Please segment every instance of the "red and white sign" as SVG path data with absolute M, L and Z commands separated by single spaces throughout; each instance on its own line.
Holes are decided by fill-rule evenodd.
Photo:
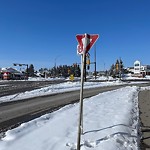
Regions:
M 88 34 L 84 34 L 82 35 L 76 35 L 77 41 L 78 41 L 77 52 L 79 54 L 83 54 L 84 50 L 86 54 L 94 44 L 99 37 L 99 35 L 97 34 L 90 35 Z

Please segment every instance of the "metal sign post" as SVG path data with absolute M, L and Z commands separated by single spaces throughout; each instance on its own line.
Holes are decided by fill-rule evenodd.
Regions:
M 79 55 L 80 53 L 82 58 L 81 61 L 81 66 L 82 64 L 81 73 L 81 83 L 80 96 L 80 100 L 79 115 L 78 133 L 77 142 L 77 150 L 80 150 L 80 144 L 81 138 L 81 134 L 83 134 L 83 94 L 84 78 L 84 74 L 85 76 L 84 72 L 86 60 L 86 54 L 92 46 L 93 46 L 97 39 L 98 39 L 99 35 L 93 35 L 85 34 L 83 35 L 77 35 L 76 37 L 78 41 L 77 52 Z
M 80 150 L 80 145 L 81 137 L 81 133 L 83 133 L 83 93 L 84 79 L 84 63 L 85 59 L 84 54 L 80 55 L 82 56 L 82 62 L 81 77 L 81 82 L 80 97 L 80 103 L 79 114 L 79 118 L 78 131 L 77 146 L 77 150 Z
M 77 146 L 77 150 L 80 150 L 81 133 L 83 134 L 83 92 L 84 80 L 84 76 L 85 62 L 85 58 L 87 43 L 87 34 L 85 34 L 85 39 L 83 45 L 83 54 L 81 55 L 82 59 L 81 66 L 82 64 L 81 75 L 81 82 L 80 97 L 80 104 L 79 117 L 78 132 Z

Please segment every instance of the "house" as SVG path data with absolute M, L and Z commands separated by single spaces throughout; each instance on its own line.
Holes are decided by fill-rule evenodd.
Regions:
M 22 73 L 13 68 L 9 67 L 7 68 L 1 68 L 0 71 L 0 76 L 1 74 L 0 78 L 4 80 L 17 79 L 25 79 L 25 77 L 26 79 L 25 74 Z

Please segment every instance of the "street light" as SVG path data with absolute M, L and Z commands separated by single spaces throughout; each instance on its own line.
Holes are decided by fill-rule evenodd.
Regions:
M 55 57 L 54 64 L 54 74 L 56 78 L 56 71 L 57 63 L 56 65 L 57 61 L 57 59 L 61 56 L 59 55 Z
M 17 63 L 13 63 L 14 66 L 26 66 L 27 68 L 26 70 L 27 74 L 27 79 L 28 79 L 28 64 L 23 64 Z

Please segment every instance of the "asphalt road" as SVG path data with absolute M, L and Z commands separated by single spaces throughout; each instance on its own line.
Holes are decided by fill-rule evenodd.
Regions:
M 65 105 L 72 103 L 78 102 L 79 100 L 80 91 L 78 90 L 76 91 L 68 92 L 50 95 L 49 96 L 45 96 L 33 98 L 20 101 L 10 102 L 0 104 L 0 131 L 5 130 L 6 130 L 9 128 L 15 127 L 15 126 L 20 124 L 20 123 L 28 121 L 32 119 L 40 116 L 46 113 L 51 112 Z M 89 89 L 84 90 L 84 98 L 86 97 L 90 97 L 99 93 L 116 89 L 122 87 L 122 85 L 118 86 L 104 87 Z
M 54 84 L 63 83 L 61 82 L 66 82 L 66 81 L 62 79 L 63 80 L 59 80 L 45 81 L 18 81 L 20 80 L 16 81 L 4 81 L 4 80 L 0 82 L 0 97 L 14 94 L 22 92 L 29 91 L 40 88 Z

